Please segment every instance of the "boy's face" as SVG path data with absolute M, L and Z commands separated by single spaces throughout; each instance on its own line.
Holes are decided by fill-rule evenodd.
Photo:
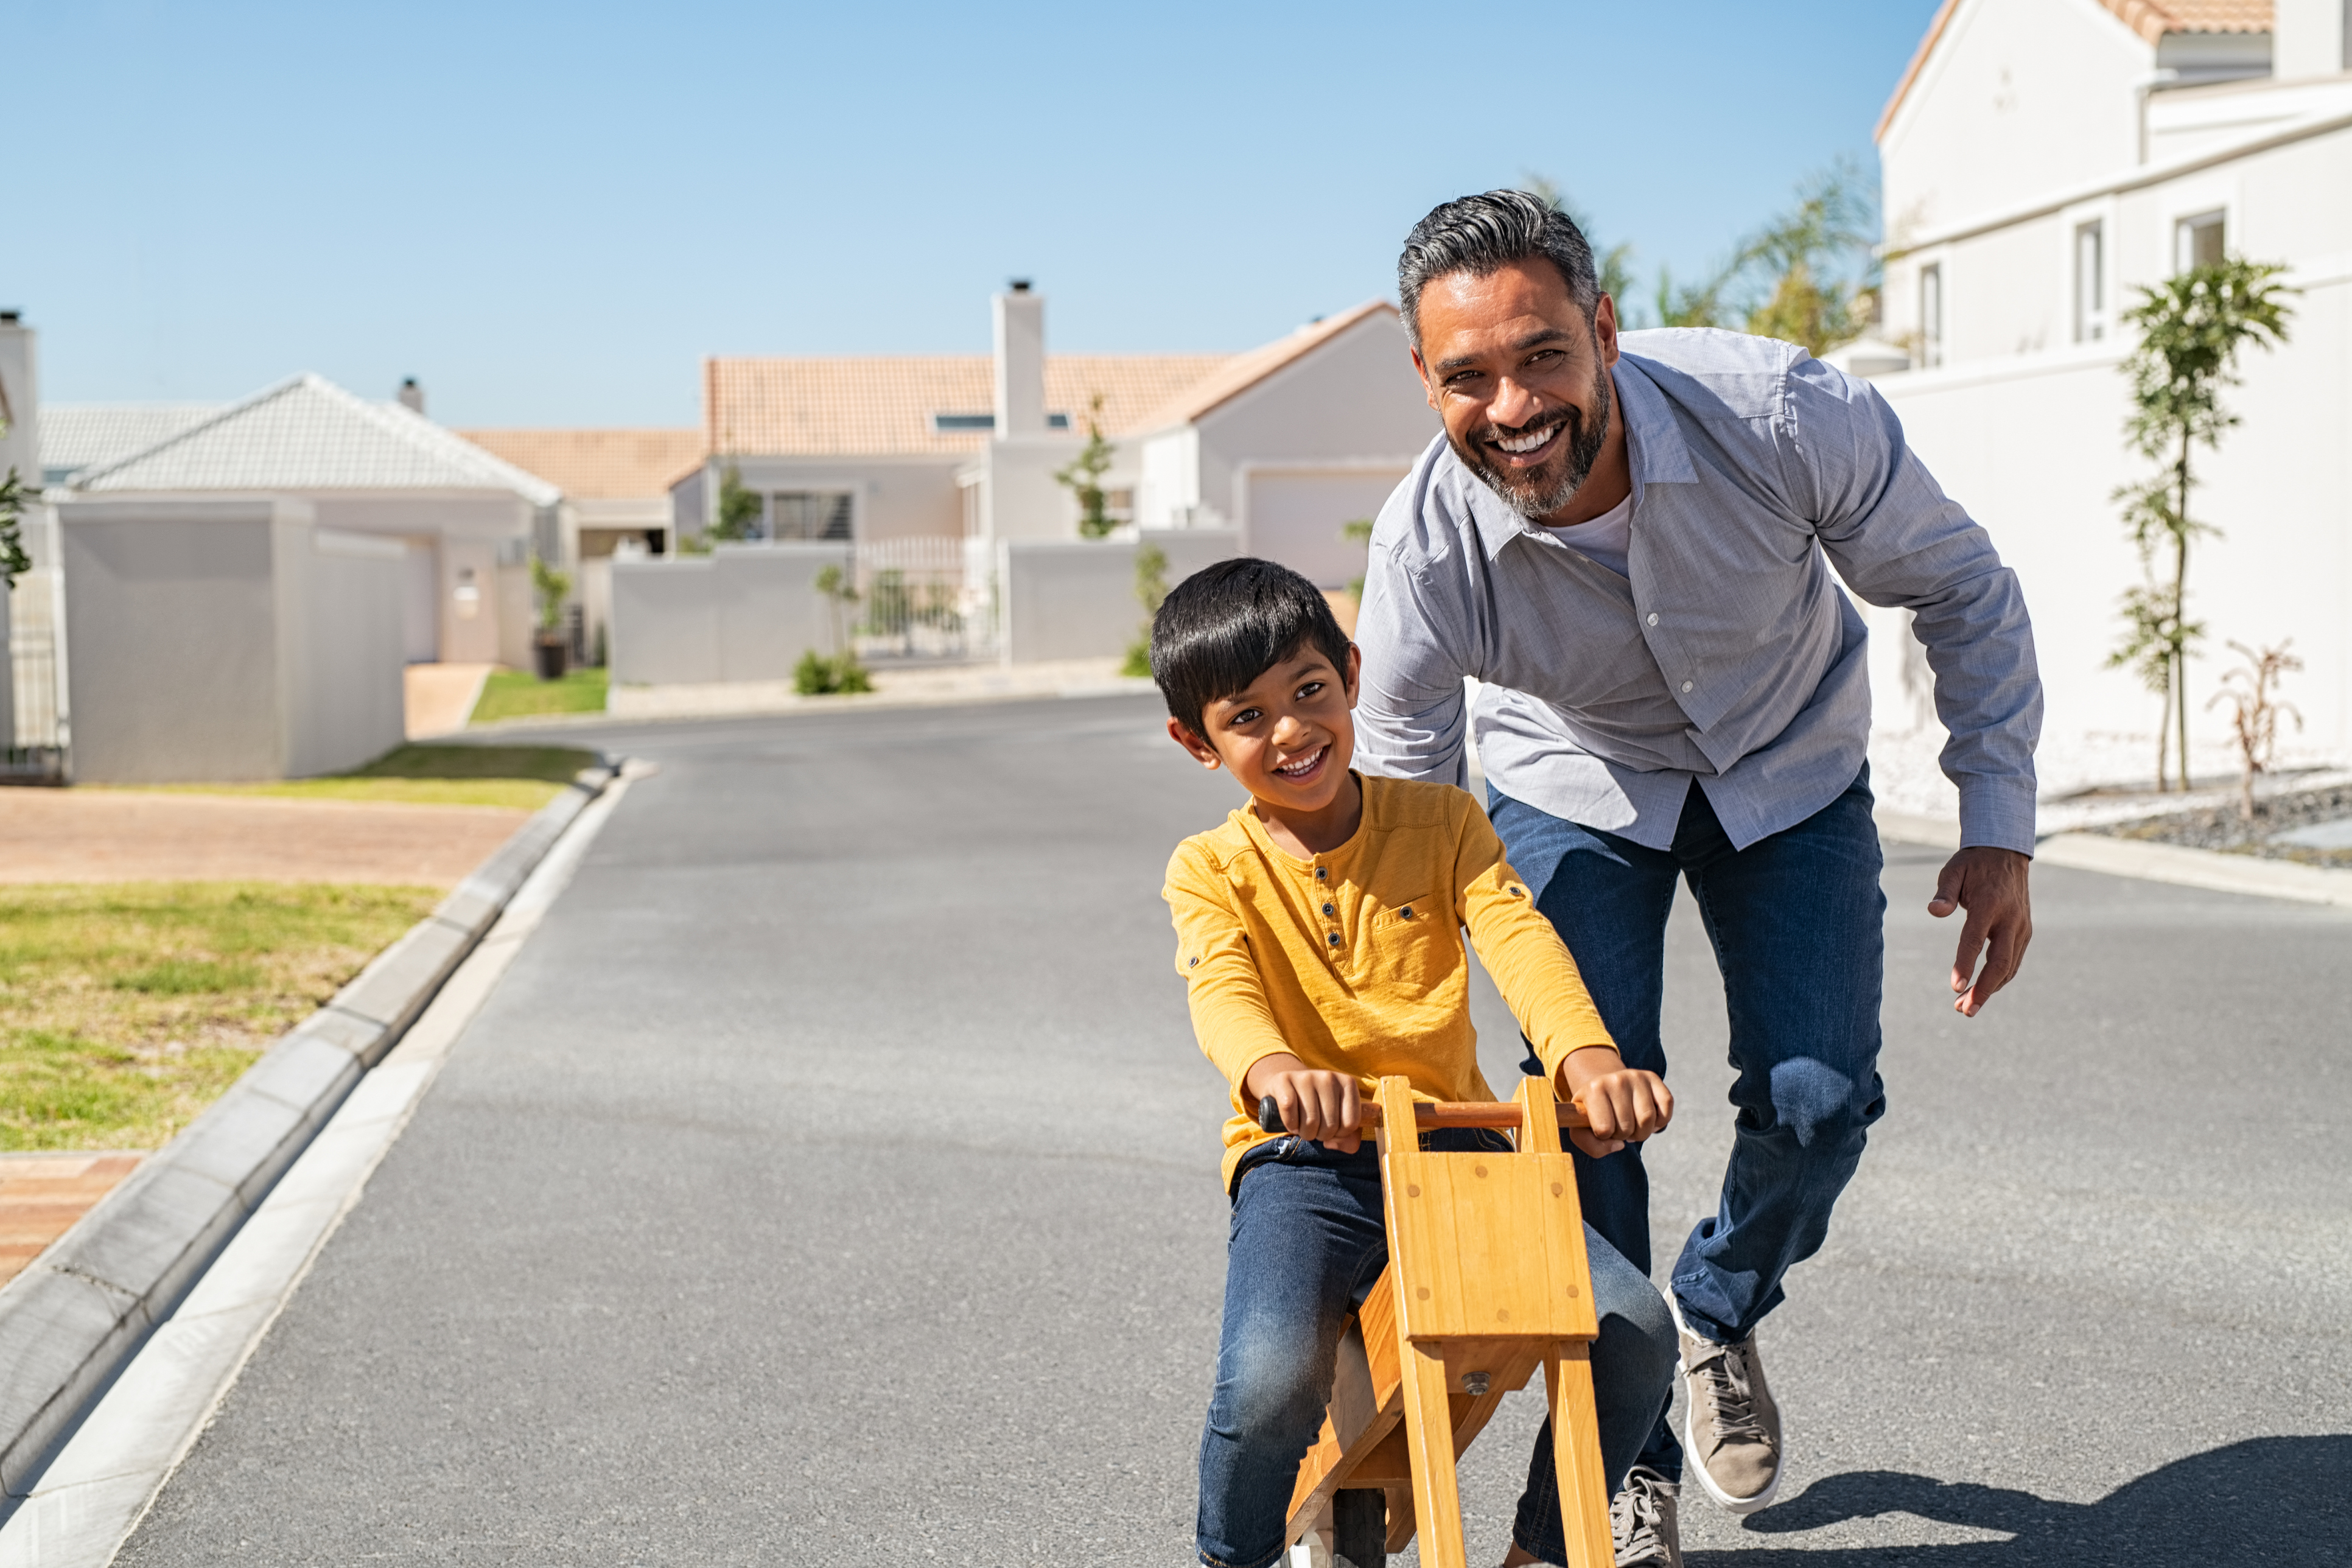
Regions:
M 1360 654 L 1351 643 L 1342 670 L 1309 642 L 1286 655 L 1244 690 L 1208 704 L 1202 711 L 1203 733 L 1195 733 L 1172 718 L 1168 721 L 1171 735 L 1206 767 L 1224 766 L 1254 797 L 1287 813 L 1317 813 L 1333 805 L 1346 783 L 1353 745 L 1352 709 L 1356 701 Z

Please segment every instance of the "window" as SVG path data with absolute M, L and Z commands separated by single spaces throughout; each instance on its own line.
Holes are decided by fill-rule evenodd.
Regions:
M 1924 368 L 1938 367 L 1944 363 L 1943 332 L 1943 300 L 1940 263 L 1922 268 L 1919 277 L 1919 327 L 1921 363 Z
M 932 427 L 935 434 L 948 434 L 994 430 L 994 418 L 992 413 L 972 414 L 936 413 L 932 416 Z
M 768 497 L 768 538 L 774 540 L 849 540 L 852 536 L 852 496 L 845 492 L 774 492 Z
M 2095 221 L 2078 226 L 2074 232 L 2074 342 L 2081 342 L 2098 341 L 2105 336 L 2104 277 L 2104 238 L 2102 223 Z
M 2186 272 L 2198 268 L 2218 265 L 2223 259 L 2225 246 L 2224 212 L 2214 211 L 2179 219 L 2176 226 L 2176 272 Z
M 1071 427 L 1071 416 L 1066 413 L 1049 413 L 1045 418 L 1048 429 L 1067 431 Z

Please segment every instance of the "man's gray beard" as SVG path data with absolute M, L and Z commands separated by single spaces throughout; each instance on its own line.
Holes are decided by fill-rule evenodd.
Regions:
M 1490 426 L 1478 445 L 1465 451 L 1460 443 L 1454 444 L 1458 457 L 1513 510 L 1530 521 L 1539 521 L 1565 508 L 1588 479 L 1606 440 L 1612 406 L 1612 388 L 1606 364 L 1597 367 L 1592 399 L 1598 414 L 1588 429 L 1580 410 L 1565 410 L 1570 432 L 1565 467 L 1559 478 L 1540 490 L 1515 483 L 1486 458 L 1484 439 L 1495 432 Z

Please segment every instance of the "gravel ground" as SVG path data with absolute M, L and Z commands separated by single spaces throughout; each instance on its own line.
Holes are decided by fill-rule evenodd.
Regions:
M 2299 828 L 2352 817 L 2352 785 L 2258 797 L 2256 816 L 2248 821 L 2236 802 L 2090 829 L 2109 836 L 2294 861 L 2320 867 L 2352 868 L 2352 849 L 2321 849 L 2274 841 L 2275 836 Z

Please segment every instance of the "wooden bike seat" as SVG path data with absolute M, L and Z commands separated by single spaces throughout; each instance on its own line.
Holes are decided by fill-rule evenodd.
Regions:
M 1360 1517 L 1339 1532 L 1357 1568 L 1376 1568 L 1365 1556 L 1402 1550 L 1419 1530 L 1425 1568 L 1466 1568 L 1454 1465 L 1507 1394 L 1524 1386 L 1538 1368 L 1545 1372 L 1570 1568 L 1614 1568 L 1588 1350 L 1598 1332 L 1573 1168 L 1559 1137 L 1562 1111 L 1547 1079 L 1525 1079 L 1512 1105 L 1482 1107 L 1475 1125 L 1517 1127 L 1516 1152 L 1433 1153 L 1421 1151 L 1416 1130 L 1433 1119 L 1416 1110 L 1405 1079 L 1381 1079 L 1378 1124 L 1390 1261 L 1345 1335 L 1323 1429 L 1301 1467 L 1289 1513 L 1288 1542 L 1329 1530 L 1340 1492 L 1384 1494 L 1386 1524 L 1374 1549 Z

